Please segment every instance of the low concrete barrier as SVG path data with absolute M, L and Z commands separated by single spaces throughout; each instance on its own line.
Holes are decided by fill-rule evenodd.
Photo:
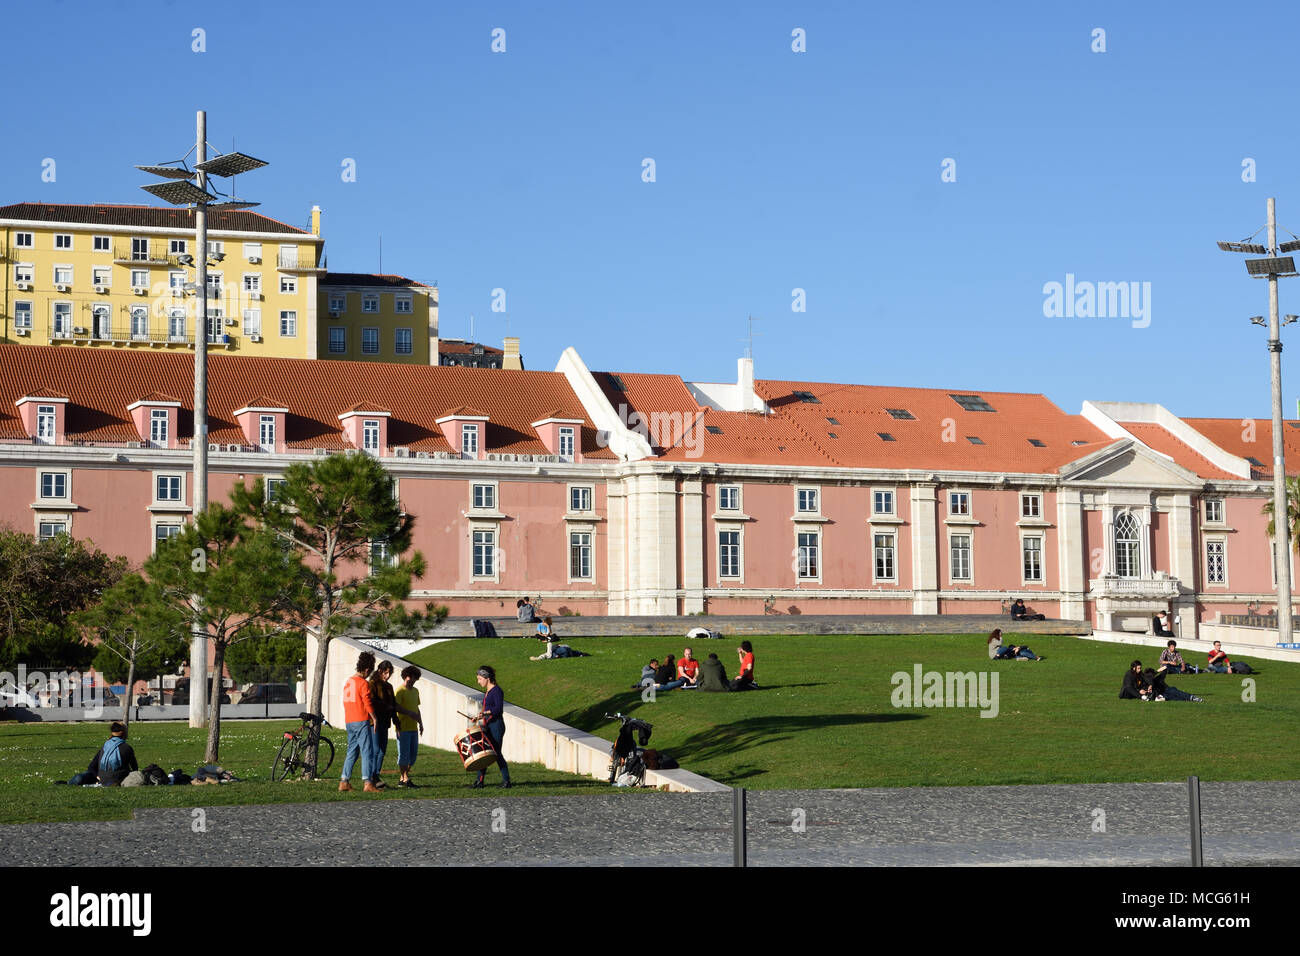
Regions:
M 25 722 L 113 721 L 121 718 L 121 703 L 104 705 L 99 709 L 83 707 L 8 707 L 3 709 L 3 718 Z M 228 704 L 221 707 L 221 719 L 294 718 L 305 709 L 301 704 Z M 188 720 L 189 712 L 188 705 L 145 705 L 131 708 L 131 721 Z
M 509 762 L 535 762 L 552 769 L 607 780 L 611 742 L 506 702 L 505 717 L 504 757 Z M 419 743 L 452 752 L 454 736 L 464 731 L 469 721 L 459 713 L 476 714 L 483 694 L 479 690 L 422 669 L 423 675 L 417 683 L 425 729 Z M 354 672 L 358 652 L 376 649 L 352 637 L 337 637 L 331 642 L 328 655 L 323 702 L 324 717 L 340 730 L 345 725 L 342 701 L 342 687 Z M 726 792 L 732 788 L 682 769 L 646 772 L 645 784 L 681 792 Z M 394 683 L 408 660 L 376 651 L 376 660 L 389 659 L 395 664 Z M 308 639 L 307 674 L 314 673 L 318 642 Z M 337 759 L 341 764 L 347 741 L 336 741 Z

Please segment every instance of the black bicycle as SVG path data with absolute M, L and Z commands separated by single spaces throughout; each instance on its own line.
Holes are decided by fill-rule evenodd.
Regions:
M 652 725 L 640 719 L 619 713 L 611 714 L 606 713 L 604 718 L 621 720 L 621 728 L 617 738 L 611 749 L 611 761 L 609 771 L 609 781 L 612 785 L 621 774 L 627 774 L 631 779 L 631 786 L 643 786 L 646 769 L 644 750 L 651 736 Z
M 278 782 L 301 772 L 312 771 L 314 776 L 320 776 L 327 772 L 334 758 L 335 749 L 332 741 L 321 733 L 321 725 L 330 726 L 323 716 L 303 712 L 299 716 L 303 723 L 297 730 L 284 732 L 281 746 L 272 767 L 272 781 Z M 315 767 L 310 767 L 307 760 L 312 740 L 318 743 Z

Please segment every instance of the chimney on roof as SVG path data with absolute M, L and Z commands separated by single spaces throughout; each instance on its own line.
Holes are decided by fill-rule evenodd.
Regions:
M 321 237 L 321 209 L 319 205 L 313 205 L 311 211 L 311 232 L 314 236 Z
M 754 374 L 752 357 L 747 356 L 738 359 L 738 387 L 739 411 L 745 412 L 752 411 L 761 407 L 754 390 Z
M 520 341 L 518 337 L 508 336 L 504 340 L 504 346 L 502 364 L 502 369 L 522 369 L 523 367 L 520 351 Z

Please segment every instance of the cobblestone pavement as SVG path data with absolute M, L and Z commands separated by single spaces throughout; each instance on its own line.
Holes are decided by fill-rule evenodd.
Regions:
M 607 796 L 391 801 L 212 808 L 205 810 L 205 832 L 195 832 L 192 809 L 143 810 L 131 821 L 0 826 L 0 851 L 8 865 L 90 865 L 110 859 L 137 865 L 351 865 L 369 851 L 387 859 L 401 837 L 406 861 L 414 865 L 599 865 L 718 866 L 732 863 L 732 797 L 728 794 L 661 794 L 632 799 L 613 793 Z M 1052 786 L 784 791 L 751 791 L 747 797 L 750 865 L 1186 865 L 1190 858 L 1188 793 L 1185 783 Z M 1202 783 L 1206 865 L 1295 865 L 1300 862 L 1300 782 Z

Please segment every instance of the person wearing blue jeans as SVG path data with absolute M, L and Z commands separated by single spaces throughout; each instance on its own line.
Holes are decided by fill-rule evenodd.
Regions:
M 991 660 L 1009 660 L 1019 658 L 1030 660 L 1039 660 L 1043 659 L 1033 653 L 1028 647 L 1019 645 L 1003 645 L 1000 629 L 994 629 L 986 642 L 989 656 Z
M 501 788 L 511 788 L 508 766 L 503 755 L 503 742 L 505 726 L 503 721 L 504 701 L 503 691 L 495 682 L 495 669 L 484 664 L 477 669 L 476 678 L 479 685 L 485 692 L 481 713 L 477 719 L 497 751 L 497 762 L 500 768 L 502 779 Z M 475 788 L 484 787 L 485 768 L 479 771 L 477 779 L 471 786 Z
M 358 755 L 361 759 L 365 792 L 377 792 L 383 788 L 373 783 L 372 776 L 375 768 L 373 730 L 376 716 L 367 679 L 374 669 L 375 661 L 373 653 L 367 651 L 359 654 L 355 672 L 345 684 L 343 695 L 345 724 L 348 737 L 348 746 L 343 765 L 339 791 L 351 791 L 350 777 Z

